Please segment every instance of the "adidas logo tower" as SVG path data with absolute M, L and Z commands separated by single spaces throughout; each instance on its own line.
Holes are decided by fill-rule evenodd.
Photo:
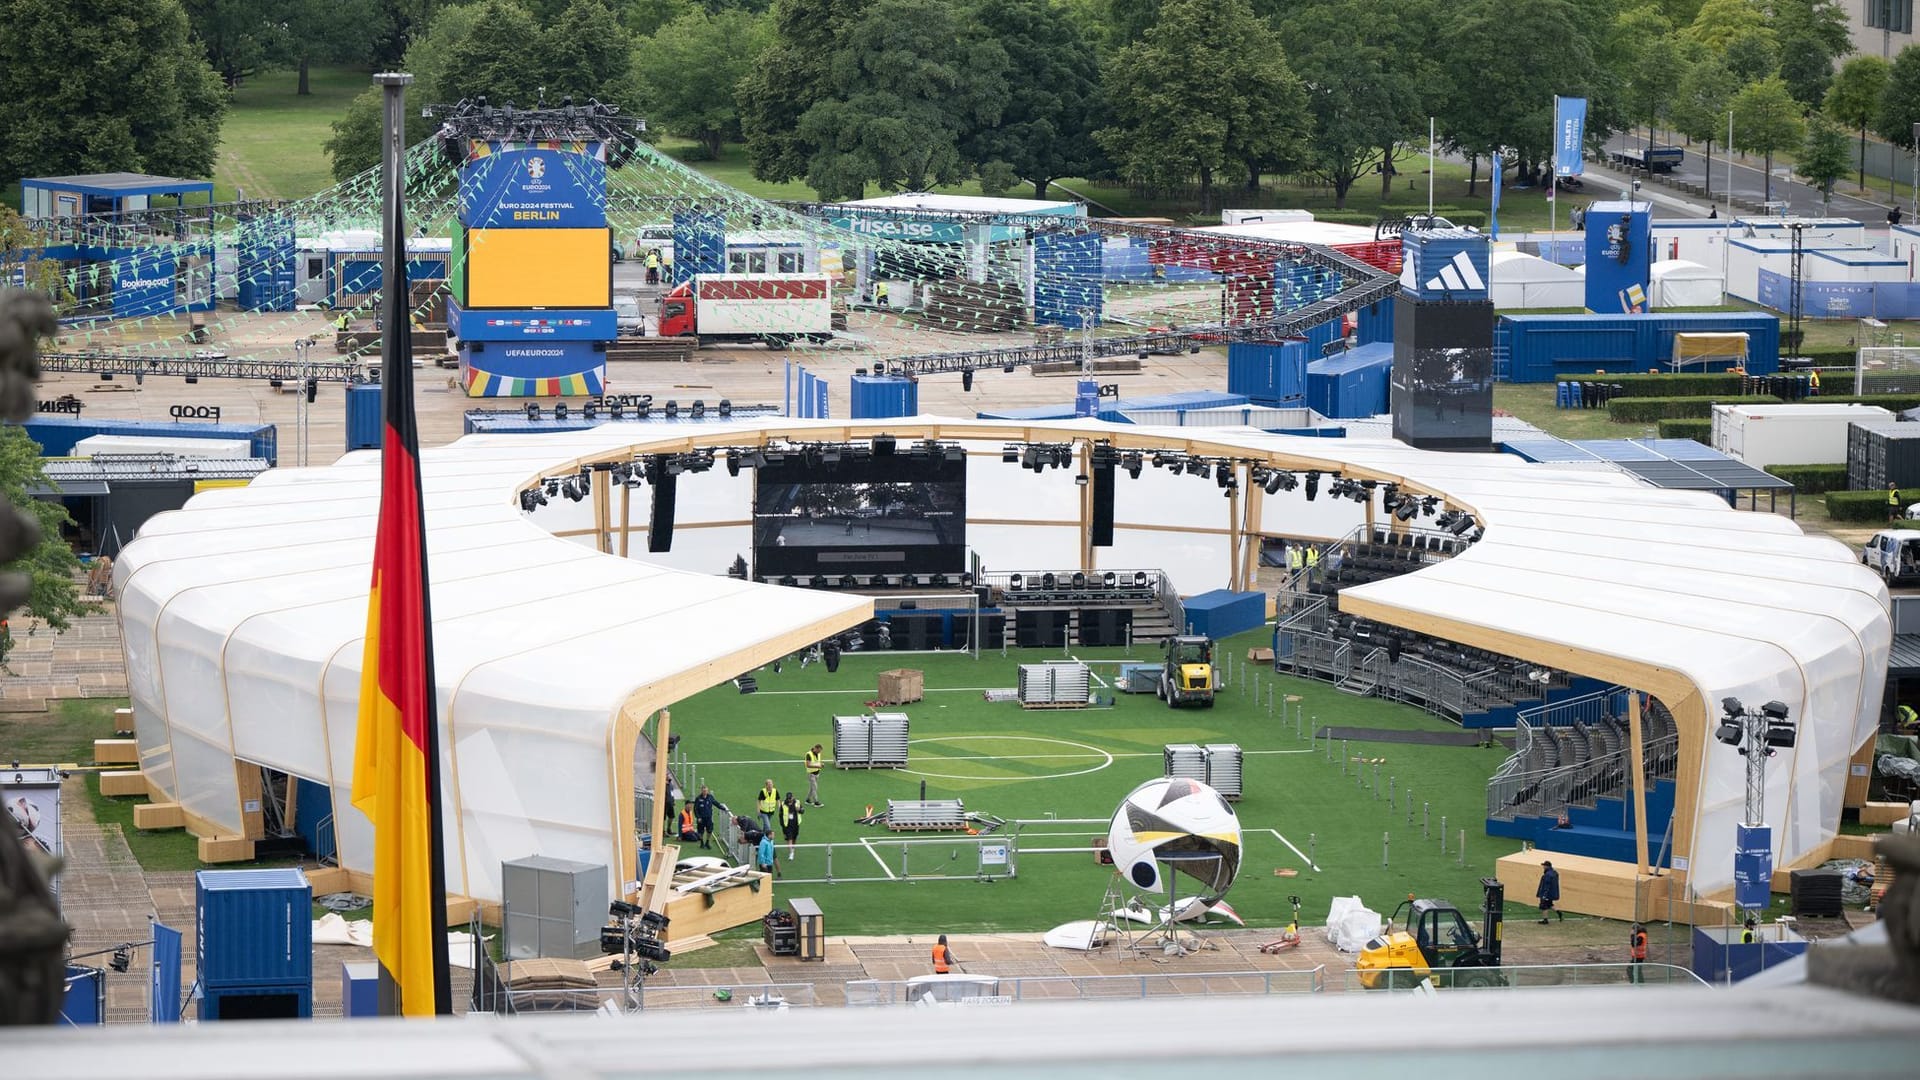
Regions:
M 1447 228 L 1403 232 L 1403 290 L 1395 299 L 1391 407 L 1394 437 L 1418 448 L 1460 451 L 1492 450 L 1493 308 L 1489 292 L 1489 244 L 1486 236 L 1474 230 Z

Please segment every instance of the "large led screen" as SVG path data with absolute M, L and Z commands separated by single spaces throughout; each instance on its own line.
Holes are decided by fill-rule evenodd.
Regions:
M 965 564 L 965 461 L 901 451 L 879 456 L 845 447 L 833 461 L 823 451 L 791 452 L 771 459 L 757 470 L 754 515 L 755 570 L 762 577 L 962 571 Z
M 469 309 L 504 308 L 602 308 L 611 304 L 611 232 L 605 228 L 562 229 L 502 228 L 466 230 L 466 295 L 463 306 Z

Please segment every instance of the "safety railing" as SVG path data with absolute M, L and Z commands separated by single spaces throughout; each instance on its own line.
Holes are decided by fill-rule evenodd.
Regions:
M 649 985 L 643 982 L 633 994 L 635 1008 L 641 1011 L 711 1009 L 721 1008 L 778 1009 L 793 1007 L 815 1007 L 820 1005 L 816 985 L 809 982 L 773 982 L 714 986 L 710 985 L 676 986 Z
M 1595 755 L 1586 760 L 1540 768 L 1497 772 L 1488 783 L 1487 817 L 1507 821 L 1517 816 L 1552 816 L 1570 806 L 1592 806 L 1596 799 L 1628 789 L 1631 746 L 1623 746 L 1618 749 Z M 1642 751 L 1649 781 L 1671 779 L 1678 743 L 1677 734 L 1647 741 Z
M 784 884 L 857 882 L 989 881 L 1016 878 L 1019 858 L 1018 844 L 1012 832 L 971 836 L 941 837 L 882 835 L 851 842 L 794 845 L 776 844 L 775 878 Z M 752 852 L 743 849 L 735 852 L 743 863 L 752 862 Z
M 1343 988 L 1347 991 L 1413 992 L 1429 985 L 1438 990 L 1470 990 L 1503 991 L 1633 985 L 1709 987 L 1705 981 L 1686 967 L 1662 963 L 1612 963 L 1510 966 L 1495 968 L 1439 969 L 1423 975 L 1412 969 L 1349 969 L 1344 973 Z
M 1145 973 L 1136 975 L 999 977 L 971 974 L 950 980 L 932 981 L 857 980 L 846 983 L 846 1004 L 852 1008 L 927 1004 L 982 1005 L 1095 1000 L 1135 1000 L 1153 998 L 1209 996 L 1250 997 L 1321 993 L 1326 987 L 1324 966 L 1311 969 L 1198 973 Z

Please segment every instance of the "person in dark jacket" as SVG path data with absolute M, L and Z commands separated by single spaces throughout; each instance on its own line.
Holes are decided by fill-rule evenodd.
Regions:
M 789 860 L 795 859 L 797 841 L 799 836 L 803 811 L 792 792 L 788 792 L 779 808 L 780 823 L 783 837 L 789 848 Z
M 1550 861 L 1542 862 L 1542 871 L 1536 894 L 1542 916 L 1539 923 L 1544 924 L 1549 922 L 1548 914 L 1551 913 L 1563 921 L 1565 915 L 1557 909 L 1556 905 L 1560 897 L 1559 875 Z
M 699 841 L 703 850 L 710 850 L 714 827 L 714 814 L 717 803 L 708 786 L 703 785 L 692 804 L 696 821 Z

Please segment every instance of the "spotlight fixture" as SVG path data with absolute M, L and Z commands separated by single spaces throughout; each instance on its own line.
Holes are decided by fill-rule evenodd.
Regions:
M 1003 445 L 1002 458 L 1003 463 L 1020 463 L 1022 452 L 1019 446 L 1012 444 Z
M 1461 536 L 1474 528 L 1476 523 L 1471 514 L 1461 513 L 1446 527 L 1448 532 L 1455 536 Z
M 897 442 L 894 436 L 888 435 L 877 435 L 872 438 L 871 443 L 872 452 L 875 457 L 893 456 L 897 447 Z
M 566 403 L 563 401 L 555 404 L 553 408 L 553 415 L 556 420 L 561 421 L 567 420 L 569 416 L 569 410 Z
M 1211 472 L 1211 465 L 1203 459 L 1192 459 L 1187 464 L 1187 472 L 1200 478 L 1205 479 L 1210 478 Z
M 1137 452 L 1130 452 L 1122 456 L 1121 465 L 1132 479 L 1138 479 L 1141 474 L 1144 463 L 1143 456 Z
M 1279 491 L 1283 482 L 1284 473 L 1277 472 L 1269 472 L 1265 475 L 1261 484 L 1263 490 L 1268 494 L 1274 494 Z
M 1398 520 L 1407 521 L 1419 514 L 1419 504 L 1411 498 L 1403 498 L 1399 502 L 1393 513 Z
M 1316 471 L 1308 471 L 1305 483 L 1305 499 L 1310 502 L 1315 500 L 1319 486 L 1320 474 Z
M 114 950 L 109 962 L 111 969 L 117 973 L 126 973 L 129 969 L 131 961 L 131 944 L 124 944 L 119 946 Z

